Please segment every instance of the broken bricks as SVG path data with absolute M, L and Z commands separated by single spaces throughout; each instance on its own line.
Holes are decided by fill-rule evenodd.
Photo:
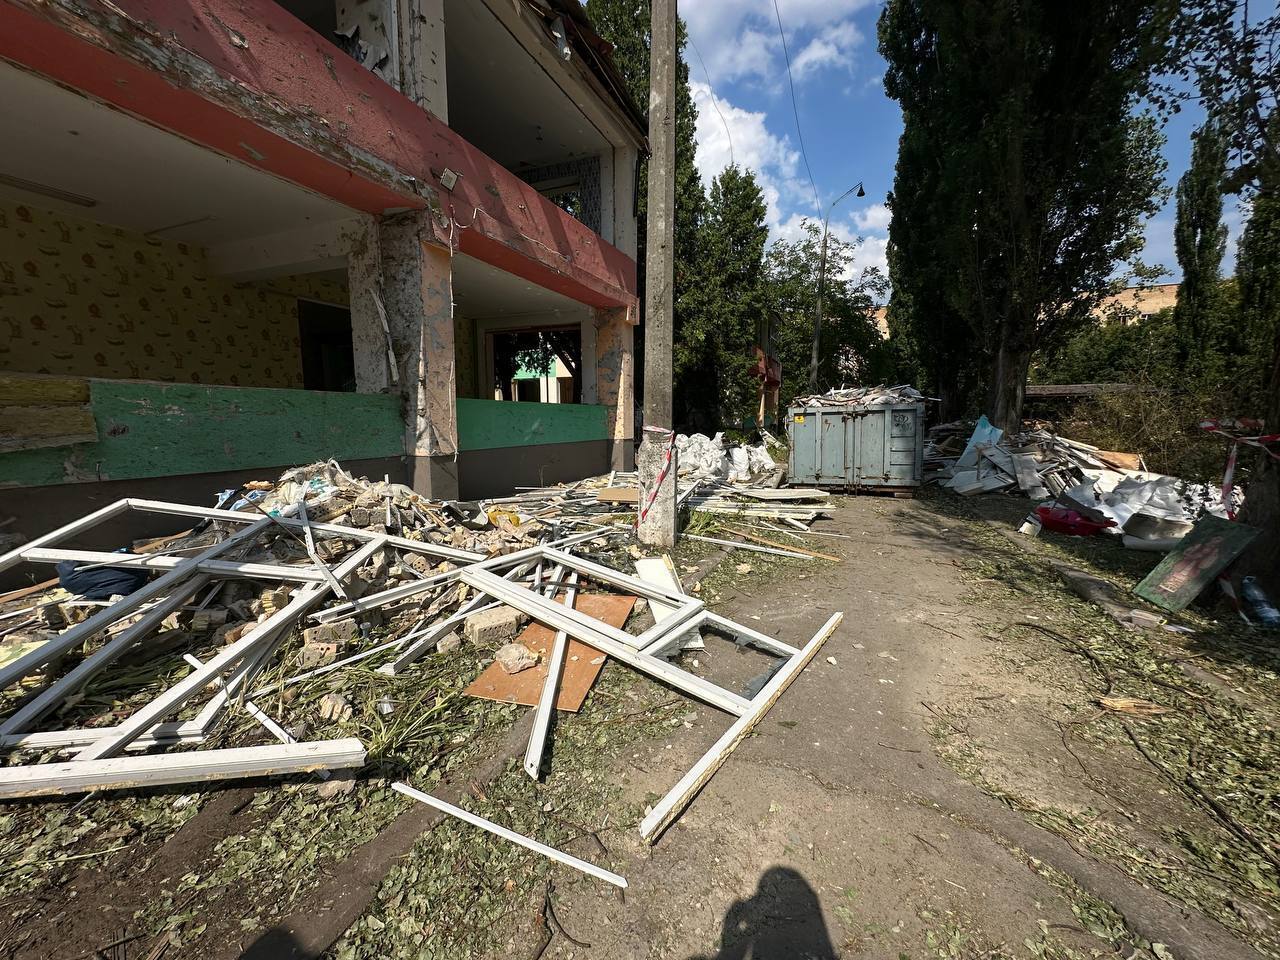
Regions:
M 464 635 L 469 642 L 479 646 L 489 647 L 515 636 L 521 626 L 522 616 L 518 611 L 506 606 L 499 606 L 491 609 L 477 612 L 467 618 L 464 625 Z
M 515 635 L 525 616 L 556 632 L 551 648 L 565 650 L 569 640 L 590 647 L 593 665 L 607 656 L 738 718 L 728 734 L 655 808 L 643 834 L 651 840 L 671 821 L 808 662 L 839 620 L 837 614 L 803 650 L 714 615 L 675 584 L 656 585 L 570 552 L 575 546 L 625 534 L 625 530 L 588 520 L 609 507 L 574 492 L 577 484 L 510 499 L 495 523 L 483 505 L 434 504 L 388 485 L 356 481 L 333 463 L 289 472 L 248 510 L 225 510 L 139 500 L 121 501 L 0 557 L 0 570 L 24 560 L 48 560 L 46 548 L 124 510 L 141 509 L 212 522 L 211 533 L 191 544 L 181 538 L 152 556 L 158 576 L 127 597 L 96 609 L 85 620 L 0 666 L 0 688 L 23 680 L 125 620 L 128 625 L 33 695 L 0 723 L 0 743 L 10 749 L 73 754 L 69 762 L 9 766 L 0 771 L 0 796 L 52 795 L 161 783 L 359 767 L 366 757 L 357 740 L 297 743 L 298 716 L 287 729 L 254 701 L 279 709 L 307 705 L 308 719 L 340 724 L 387 710 L 409 714 L 413 699 L 392 700 L 378 683 L 328 690 L 317 701 L 295 694 L 299 684 L 386 651 L 376 673 L 398 676 L 427 653 L 458 648 L 458 626 L 472 643 L 490 650 Z M 183 652 L 193 669 L 108 725 L 30 732 L 37 720 L 77 696 L 80 688 L 154 630 L 164 618 L 249 577 L 276 582 L 264 590 L 227 590 L 222 609 L 234 612 L 253 597 L 258 619 L 216 626 L 214 615 L 200 622 L 214 631 L 190 631 L 202 658 Z M 745 697 L 668 661 L 676 646 L 700 629 L 722 633 L 780 659 L 772 680 L 753 698 Z M 654 625 L 635 634 L 576 608 L 571 598 L 578 579 L 644 600 L 654 612 Z M 198 745 L 223 733 L 215 724 L 227 710 L 242 710 L 280 744 L 222 750 Z M 783 508 L 735 503 L 728 489 L 718 489 L 698 508 L 798 520 Z M 301 672 L 283 676 L 273 669 L 264 685 L 254 688 L 256 677 L 271 665 L 288 665 L 296 628 L 303 625 Z M 526 770 L 537 776 L 548 726 L 544 721 L 530 740 Z M 548 719 L 562 673 L 548 670 L 539 707 Z M 367 636 L 358 626 L 378 616 L 390 626 L 386 638 Z M 197 746 L 174 754 L 128 755 L 129 750 L 155 751 L 172 745 Z M 534 519 L 522 507 L 544 515 L 547 501 L 556 501 L 552 523 Z M 395 537 L 385 534 L 387 514 L 410 535 Z M 400 582 L 391 569 L 413 570 L 420 578 Z M 511 667 L 538 659 L 524 647 Z M 349 525 L 336 527 L 317 518 L 345 516 Z M 254 563 L 226 559 L 246 556 L 257 545 Z M 358 571 L 370 581 L 364 589 L 355 580 Z M 343 658 L 343 646 L 364 647 Z M 821 508 L 803 508 L 811 520 Z M 480 825 L 509 837 L 488 821 Z M 331 570 L 325 558 L 341 559 Z

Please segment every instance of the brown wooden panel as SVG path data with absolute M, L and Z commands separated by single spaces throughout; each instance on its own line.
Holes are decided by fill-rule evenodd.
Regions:
M 96 424 L 90 406 L 11 406 L 0 404 L 0 451 L 22 450 L 89 442 L 97 440 Z
M 517 640 L 541 656 L 536 666 L 515 674 L 509 674 L 496 662 L 490 664 L 464 692 L 475 697 L 536 707 L 547 675 L 547 663 L 555 632 L 540 624 L 530 624 Z M 603 666 L 605 656 L 597 650 L 576 640 L 570 639 L 556 705 L 560 711 L 578 712 Z M 619 629 L 625 624 L 636 601 L 636 597 L 594 593 L 578 596 L 573 608 Z
M 11 405 L 34 406 L 60 404 L 87 404 L 90 400 L 90 388 L 88 379 L 29 374 L 0 371 L 0 405 Z

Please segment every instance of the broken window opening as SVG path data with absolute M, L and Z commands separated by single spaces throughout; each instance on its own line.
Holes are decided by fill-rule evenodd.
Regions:
M 336 305 L 310 300 L 298 299 L 297 304 L 304 390 L 355 392 L 354 353 L 350 309 Z
M 547 327 L 497 331 L 489 333 L 489 353 L 492 358 L 491 383 L 493 399 L 510 401 L 556 403 L 579 403 L 581 398 L 581 330 L 576 326 L 552 328 Z

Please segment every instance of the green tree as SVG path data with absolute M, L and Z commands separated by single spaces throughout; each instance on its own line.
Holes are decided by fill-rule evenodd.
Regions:
M 899 229 L 900 272 L 926 269 L 939 278 L 941 298 L 973 331 L 981 351 L 989 417 L 1006 429 L 1019 426 L 1028 366 L 1034 352 L 1087 323 L 1097 303 L 1116 287 L 1115 266 L 1133 259 L 1143 246 L 1142 223 L 1158 209 L 1162 176 L 1161 136 L 1152 117 L 1135 113 L 1154 70 L 1164 63 L 1176 5 L 1172 0 L 1085 0 L 1071 6 L 1037 0 L 996 0 L 980 4 L 958 4 L 944 0 L 890 0 L 879 22 L 880 51 L 888 63 L 884 86 L 920 134 L 908 167 L 900 166 L 894 196 L 930 206 L 931 216 Z M 914 243 L 903 242 L 902 230 L 925 231 Z
M 903 122 L 893 188 L 886 202 L 892 212 L 887 255 L 891 294 L 886 313 L 891 349 L 898 368 L 897 380 L 911 382 L 940 401 L 939 416 L 947 422 L 973 411 L 981 349 L 955 295 L 955 285 L 949 282 L 956 265 L 938 256 L 937 242 L 947 216 L 939 201 L 947 187 L 945 165 L 939 162 L 947 134 L 928 104 L 929 92 L 938 90 L 940 62 L 934 57 L 919 56 L 910 61 L 903 57 L 899 69 L 903 76 L 895 74 L 885 86 L 892 97 L 901 85 L 918 93 L 897 96 L 903 107 Z M 896 3 L 887 7 L 880 27 L 881 33 L 896 39 L 928 35 L 918 4 Z
M 1252 196 L 1254 209 L 1242 240 L 1237 270 L 1241 298 L 1237 334 L 1254 344 L 1254 361 L 1269 364 L 1263 414 L 1269 431 L 1280 425 L 1280 324 L 1276 315 L 1271 274 L 1277 253 L 1274 206 L 1280 193 L 1280 126 L 1275 110 L 1280 93 L 1280 14 L 1273 5 L 1268 9 L 1251 8 L 1246 0 L 1184 0 L 1177 37 L 1182 78 L 1194 78 L 1198 95 L 1210 115 L 1221 119 L 1229 147 L 1228 189 Z M 1263 530 L 1239 562 L 1239 571 L 1256 575 L 1273 597 L 1280 593 L 1280 463 L 1261 451 L 1257 453 L 1241 519 Z M 1189 94 L 1175 88 L 1164 92 L 1173 109 Z
M 699 267 L 703 277 L 690 296 L 696 300 L 691 305 L 674 348 L 677 411 L 679 420 L 708 433 L 720 427 L 739 427 L 755 414 L 758 382 L 751 372 L 759 322 L 764 311 L 763 288 L 767 209 L 762 192 L 752 172 L 732 164 L 713 180 L 701 235 Z
M 1186 364 L 1203 348 L 1209 336 L 1226 242 L 1226 228 L 1222 221 L 1222 184 L 1227 162 L 1226 144 L 1216 124 L 1210 121 L 1193 134 L 1190 166 L 1178 182 L 1176 193 L 1175 253 L 1182 272 L 1174 314 L 1180 358 Z
M 1252 408 L 1240 412 L 1268 418 L 1268 432 L 1273 432 L 1279 422 L 1267 409 L 1274 404 L 1266 398 L 1280 381 L 1280 349 L 1275 344 L 1280 327 L 1280 192 L 1265 184 L 1266 188 L 1258 192 L 1253 199 L 1251 214 L 1240 238 L 1236 269 L 1239 297 L 1239 309 L 1228 349 L 1244 360 L 1244 368 L 1238 372 L 1238 379 L 1257 400 Z
M 677 347 L 688 334 L 688 328 L 698 326 L 697 311 L 705 300 L 697 291 L 700 282 L 699 257 L 700 233 L 706 206 L 705 191 L 695 163 L 697 109 L 690 90 L 688 66 L 682 52 L 678 64 L 676 114 L 674 311 L 674 336 Z M 614 47 L 613 57 L 633 101 L 647 111 L 649 84 L 650 7 L 647 0 L 588 0 L 585 9 L 598 33 Z M 645 261 L 645 217 L 648 175 L 647 159 L 642 159 L 638 173 L 639 249 L 637 261 L 642 267 Z M 686 27 L 681 20 L 678 26 L 678 45 L 683 52 L 686 38 Z M 642 269 L 640 302 L 644 302 Z M 638 354 L 642 349 L 642 340 L 637 345 Z
M 843 385 L 883 383 L 892 370 L 890 352 L 873 321 L 876 299 L 887 292 L 887 280 L 876 267 L 858 271 L 853 264 L 861 240 L 849 244 L 829 234 L 820 352 L 819 391 Z M 776 319 L 775 349 L 783 371 L 780 402 L 784 407 L 797 397 L 807 394 L 814 305 L 822 238 L 822 225 L 806 219 L 801 224 L 801 234 L 796 240 L 775 240 L 766 257 L 766 307 Z

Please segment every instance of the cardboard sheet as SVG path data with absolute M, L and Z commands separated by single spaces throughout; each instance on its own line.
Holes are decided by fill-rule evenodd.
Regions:
M 536 706 L 547 675 L 547 665 L 555 631 L 534 622 L 518 636 L 518 641 L 541 656 L 537 666 L 510 675 L 496 662 L 490 664 L 464 691 L 471 696 L 503 702 Z M 556 705 L 560 711 L 578 712 L 604 664 L 605 654 L 570 637 Z M 577 596 L 573 609 L 618 628 L 624 625 L 636 601 L 636 597 L 594 593 Z

